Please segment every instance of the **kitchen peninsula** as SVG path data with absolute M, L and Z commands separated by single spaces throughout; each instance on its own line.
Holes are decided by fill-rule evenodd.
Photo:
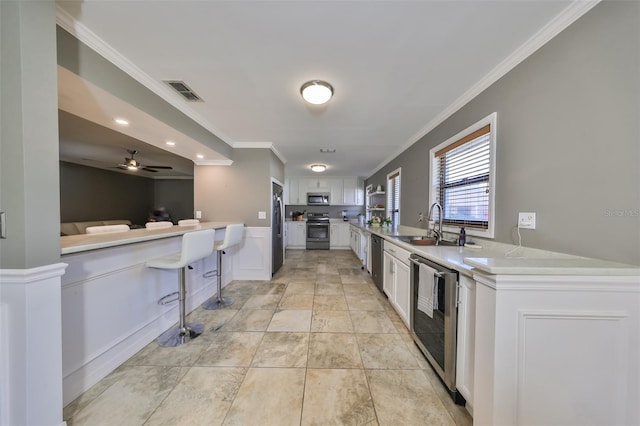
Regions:
M 401 226 L 393 229 L 352 224 L 351 228 L 382 236 L 385 249 L 398 246 L 394 253 L 412 253 L 458 272 L 457 327 L 457 367 L 456 387 L 464 396 L 476 424 L 636 424 L 640 421 L 640 409 L 637 404 L 640 393 L 640 368 L 637 362 L 640 356 L 640 270 L 637 266 L 480 240 L 475 247 L 413 245 L 398 236 L 422 235 L 426 230 Z M 398 291 L 414 293 L 414 282 L 397 283 L 401 274 L 396 273 L 389 298 L 393 306 L 408 312 L 409 296 Z M 384 271 L 397 269 L 386 262 Z
M 225 227 L 232 222 L 207 222 L 192 226 L 177 226 L 161 229 L 134 229 L 126 232 L 105 234 L 84 234 L 61 237 L 62 262 L 69 264 L 62 278 L 62 332 L 63 396 L 65 405 L 92 386 L 175 323 L 178 317 L 176 302 L 161 306 L 157 301 L 166 295 L 177 291 L 178 270 L 160 270 L 145 267 L 148 260 L 181 251 L 182 234 L 204 229 L 215 229 L 217 241 L 224 239 Z M 217 259 L 215 253 L 210 257 L 195 262 L 187 273 L 187 313 L 215 294 Z M 231 280 L 234 256 L 240 248 L 224 250 L 230 261 L 224 261 L 223 286 Z

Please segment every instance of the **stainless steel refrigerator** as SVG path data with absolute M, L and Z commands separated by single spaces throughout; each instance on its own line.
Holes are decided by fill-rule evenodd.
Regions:
M 272 204 L 273 208 L 272 217 L 272 275 L 274 275 L 280 268 L 283 264 L 284 253 L 283 248 L 283 241 L 284 227 L 283 212 L 284 208 L 283 201 L 283 190 L 281 186 L 274 182 L 272 185 Z

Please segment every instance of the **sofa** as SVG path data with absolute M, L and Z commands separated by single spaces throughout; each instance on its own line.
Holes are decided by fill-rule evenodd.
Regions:
M 131 220 L 103 220 L 101 221 L 95 221 L 73 222 L 61 223 L 61 227 L 60 231 L 62 236 L 76 235 L 81 234 L 85 234 L 87 227 L 95 226 L 112 225 L 121 225 L 119 224 L 131 225 Z

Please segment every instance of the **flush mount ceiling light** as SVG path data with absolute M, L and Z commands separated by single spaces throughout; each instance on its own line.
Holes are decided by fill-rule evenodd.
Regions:
M 319 164 L 315 164 L 310 166 L 311 170 L 315 172 L 323 172 L 325 171 L 327 167 L 326 165 Z
M 129 121 L 123 118 L 115 118 L 114 121 L 115 123 L 120 125 L 125 126 L 129 125 Z
M 304 100 L 311 104 L 318 105 L 324 104 L 330 100 L 333 94 L 333 87 L 328 83 L 324 81 L 318 80 L 312 80 L 305 83 L 301 86 L 300 92 Z
M 320 150 L 321 153 L 335 153 L 336 151 L 336 149 L 322 148 Z

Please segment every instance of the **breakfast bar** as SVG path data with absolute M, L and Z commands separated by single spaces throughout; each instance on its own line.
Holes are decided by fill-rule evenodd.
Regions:
M 158 304 L 159 299 L 176 291 L 178 271 L 147 268 L 145 263 L 151 259 L 179 252 L 183 234 L 205 229 L 215 229 L 216 240 L 223 240 L 226 226 L 235 222 L 206 222 L 190 226 L 176 226 L 160 229 L 133 229 L 127 232 L 99 234 L 83 234 L 61 237 L 62 262 L 69 264 L 62 278 L 62 328 L 63 396 L 65 405 L 87 390 L 174 324 L 178 315 L 177 303 Z M 206 300 L 215 294 L 217 260 L 215 254 L 193 263 L 187 273 L 186 312 L 190 312 Z M 225 260 L 222 273 L 224 287 L 230 280 L 235 249 L 226 251 L 231 261 Z

